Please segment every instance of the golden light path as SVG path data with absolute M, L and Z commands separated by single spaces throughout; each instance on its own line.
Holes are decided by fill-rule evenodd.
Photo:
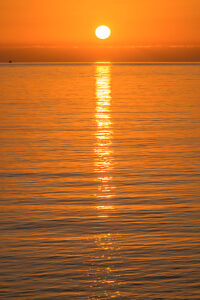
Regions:
M 114 188 L 111 183 L 112 181 L 112 177 L 111 175 L 113 167 L 113 162 L 111 146 L 112 146 L 112 137 L 113 133 L 112 128 L 112 122 L 110 114 L 111 98 L 110 75 L 110 65 L 96 65 L 96 100 L 97 98 L 96 107 L 96 115 L 95 115 L 97 127 L 96 136 L 96 146 L 94 150 L 96 155 L 95 171 L 98 175 L 99 187 L 98 194 L 96 195 L 99 200 L 102 199 L 103 203 L 96 208 L 103 209 L 112 209 L 112 207 L 108 201 L 113 196 L 112 192 Z
M 97 202 L 96 210 L 99 218 L 100 226 L 102 226 L 104 233 L 97 234 L 94 241 L 97 251 L 95 269 L 94 274 L 95 280 L 92 285 L 98 289 L 98 295 L 93 295 L 102 299 L 106 297 L 113 298 L 120 296 L 118 283 L 113 273 L 112 263 L 118 247 L 115 240 L 115 233 L 110 230 L 111 216 L 108 215 L 114 210 L 114 206 L 112 204 L 113 191 L 114 187 L 112 183 L 113 158 L 112 155 L 112 139 L 113 133 L 111 115 L 110 116 L 111 108 L 111 80 L 110 76 L 111 67 L 109 64 L 105 65 L 97 64 L 96 67 L 96 111 L 95 116 L 97 128 L 96 133 L 96 142 L 94 150 L 95 154 L 95 163 L 94 170 L 97 175 L 98 189 L 96 196 Z

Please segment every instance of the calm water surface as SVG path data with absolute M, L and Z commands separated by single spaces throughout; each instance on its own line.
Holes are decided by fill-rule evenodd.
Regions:
M 200 64 L 66 64 L 45 65 L 1 64 L 0 69 L 0 97 L 1 119 L 0 125 L 1 145 L 0 155 L 1 207 L 0 229 L 1 237 L 0 262 L 0 299 L 138 299 L 144 300 L 157 299 L 199 299 L 199 253 L 200 138 Z

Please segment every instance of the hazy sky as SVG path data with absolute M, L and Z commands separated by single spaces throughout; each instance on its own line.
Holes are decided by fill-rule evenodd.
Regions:
M 65 48 L 81 47 L 86 50 L 89 47 L 108 47 L 116 49 L 122 47 L 122 52 L 134 46 L 196 46 L 200 45 L 200 0 L 103 0 L 99 1 L 91 0 L 75 0 L 71 1 L 65 0 L 0 0 L 0 48 L 8 47 L 13 49 L 17 47 L 50 48 L 56 48 L 60 49 Z M 102 24 L 108 25 L 111 28 L 112 34 L 108 40 L 104 41 L 97 40 L 94 33 L 96 27 Z M 0 53 L 0 60 L 2 55 L 3 49 Z

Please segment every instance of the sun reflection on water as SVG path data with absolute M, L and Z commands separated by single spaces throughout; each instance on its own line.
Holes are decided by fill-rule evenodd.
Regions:
M 112 177 L 110 174 L 112 170 L 113 166 L 112 149 L 112 137 L 113 133 L 112 126 L 112 122 L 110 113 L 111 107 L 111 90 L 110 65 L 96 65 L 96 100 L 97 98 L 96 107 L 96 113 L 95 115 L 97 127 L 96 136 L 96 146 L 94 150 L 96 155 L 95 171 L 98 175 L 98 181 L 102 184 L 100 187 L 100 192 L 96 197 L 104 197 L 109 198 L 113 196 L 111 192 L 114 187 L 111 185 Z M 106 183 L 106 188 L 104 187 Z
M 113 165 L 113 153 L 112 146 L 113 130 L 111 114 L 111 78 L 110 73 L 111 69 L 110 65 L 98 65 L 96 67 L 96 109 L 95 118 L 97 127 L 95 136 L 96 140 L 94 149 L 95 157 L 94 170 L 97 176 L 96 179 L 98 182 L 96 197 L 97 201 L 96 209 L 99 220 L 105 229 L 106 233 L 97 234 L 94 241 L 96 249 L 96 260 L 93 283 L 91 287 L 95 290 L 94 294 L 92 299 L 96 299 L 100 297 L 105 297 L 114 298 L 119 296 L 118 283 L 113 273 L 112 261 L 116 255 L 117 247 L 114 233 L 109 231 L 109 226 L 107 226 L 112 219 L 112 215 L 111 215 L 115 208 L 112 202 L 114 188 L 112 175 Z

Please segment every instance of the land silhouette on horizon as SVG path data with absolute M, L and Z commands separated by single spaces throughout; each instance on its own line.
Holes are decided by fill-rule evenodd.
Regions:
M 47 46 L 43 47 L 25 46 L 5 46 L 0 48 L 0 62 L 6 62 L 10 61 L 21 62 L 78 62 L 99 61 L 122 62 L 200 62 L 200 46 L 152 46 L 118 47 L 51 47 Z

